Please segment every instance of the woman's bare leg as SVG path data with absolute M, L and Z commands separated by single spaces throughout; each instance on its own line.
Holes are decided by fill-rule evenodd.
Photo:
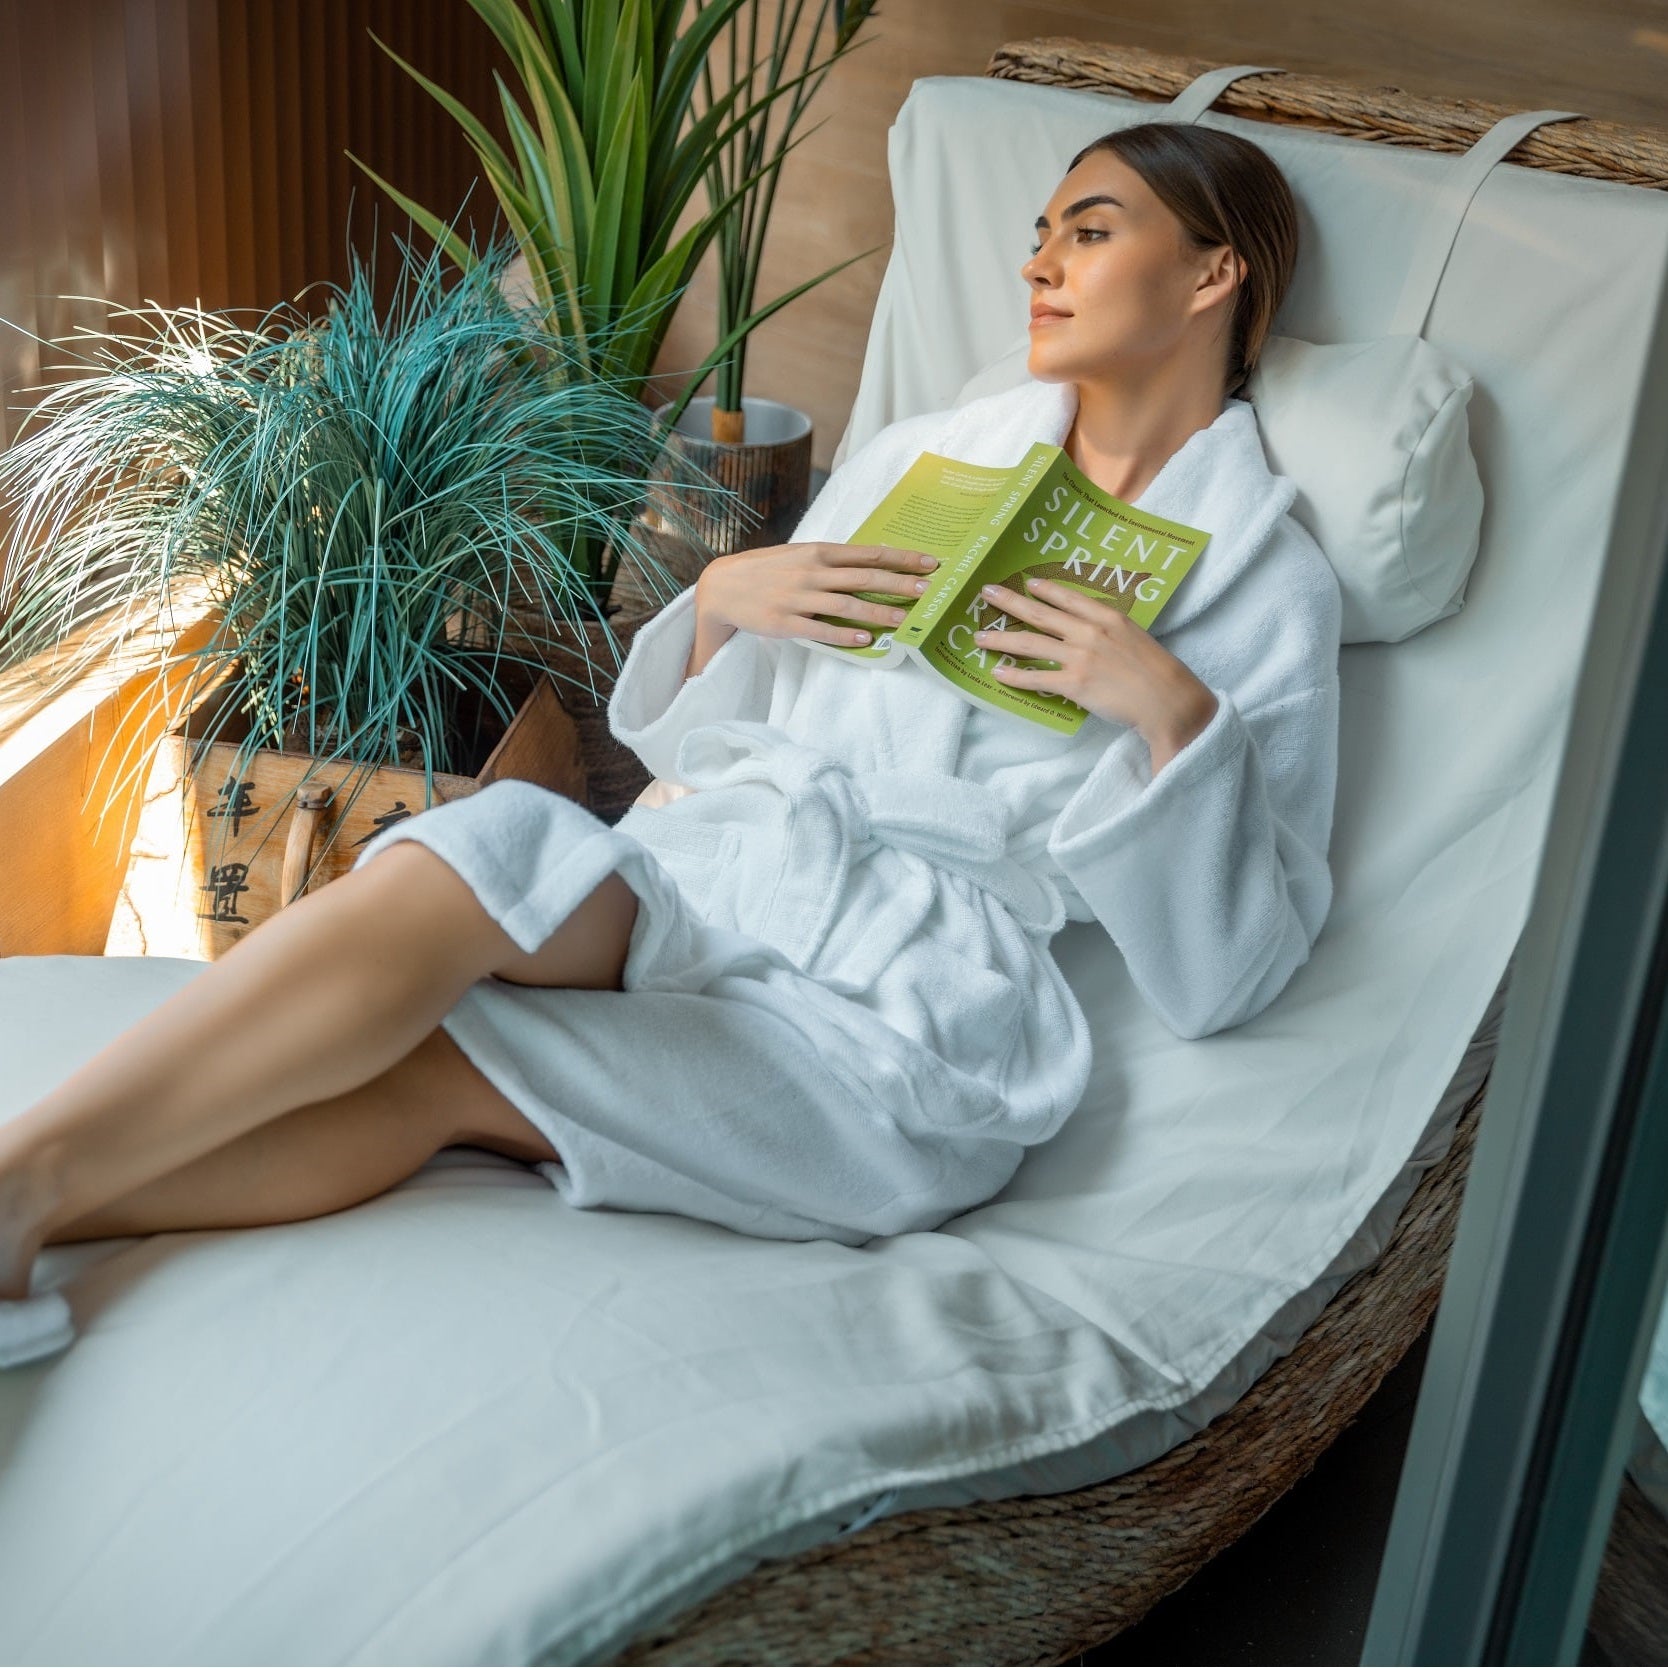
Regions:
M 430 1036 L 471 983 L 496 973 L 520 983 L 618 989 L 638 900 L 618 874 L 609 874 L 535 955 L 525 955 L 481 908 L 467 884 L 442 860 L 413 842 L 400 842 L 372 862 L 274 916 L 19 1118 L 0 1126 L 0 1298 L 25 1296 L 34 1254 L 72 1223 L 296 1109 L 336 1101 L 389 1072 Z M 469 1068 L 480 1088 L 451 1140 L 466 1140 L 498 1093 Z M 512 1117 L 529 1142 L 540 1139 L 519 1113 Z
M 560 1158 L 554 1148 L 480 1074 L 446 1032 L 439 1029 L 390 1070 L 343 1095 L 292 1110 L 52 1231 L 48 1244 L 163 1232 L 239 1228 L 310 1219 L 363 1203 L 408 1178 L 445 1146 L 464 1143 L 481 1146 L 527 1163 Z

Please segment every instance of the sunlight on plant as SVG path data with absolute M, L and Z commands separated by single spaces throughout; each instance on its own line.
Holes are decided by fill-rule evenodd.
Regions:
M 0 570 L 0 671 L 49 655 L 54 688 L 103 658 L 140 620 L 205 591 L 222 613 L 210 642 L 189 655 L 195 689 L 223 679 L 230 690 L 198 744 L 204 750 L 236 718 L 243 756 L 278 746 L 340 760 L 468 774 L 484 713 L 508 723 L 516 687 L 549 663 L 560 682 L 595 689 L 559 668 L 586 623 L 603 620 L 608 587 L 622 552 L 662 598 L 681 588 L 632 526 L 646 501 L 683 537 L 693 533 L 677 504 L 687 493 L 729 493 L 664 444 L 665 430 L 635 398 L 578 361 L 541 312 L 507 302 L 499 284 L 514 245 L 495 246 L 460 274 L 402 243 L 394 299 L 378 309 L 374 268 L 355 258 L 347 286 L 325 286 L 319 317 L 287 302 L 249 324 L 198 309 L 114 309 L 109 331 L 80 331 L 55 346 L 79 350 L 0 461 L 0 492 L 12 520 Z M 575 555 L 601 542 L 616 554 L 605 571 Z

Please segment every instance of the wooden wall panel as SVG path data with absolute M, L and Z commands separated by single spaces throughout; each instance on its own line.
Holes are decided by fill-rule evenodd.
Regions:
M 405 223 L 389 201 L 347 158 L 348 149 L 424 203 L 452 212 L 462 202 L 474 176 L 473 156 L 445 114 L 369 39 L 368 28 L 475 107 L 492 110 L 496 43 L 464 6 L 439 0 L 55 0 L 50 6 L 0 2 L 0 318 L 21 329 L 0 325 L 0 445 L 13 438 L 30 389 L 60 357 L 29 338 L 61 336 L 80 323 L 102 329 L 108 302 L 265 309 L 320 280 L 345 280 L 350 239 L 363 252 Z M 496 206 L 476 191 L 471 214 L 484 231 Z M 384 256 L 377 265 L 385 287 L 395 263 Z

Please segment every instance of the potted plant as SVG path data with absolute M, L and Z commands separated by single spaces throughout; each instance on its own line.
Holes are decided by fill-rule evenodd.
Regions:
M 709 371 L 722 369 L 718 402 L 701 418 L 722 446 L 773 446 L 771 434 L 733 432 L 747 409 L 740 392 L 746 337 L 781 308 L 872 250 L 863 251 L 755 309 L 758 261 L 780 169 L 807 101 L 873 9 L 873 0 L 821 0 L 798 63 L 791 61 L 805 0 L 784 0 L 762 51 L 760 0 L 699 0 L 684 29 L 681 0 L 467 0 L 504 48 L 512 73 L 500 80 L 501 114 L 509 143 L 501 146 L 481 117 L 378 41 L 460 124 L 523 252 L 530 291 L 582 359 L 640 393 L 647 383 L 678 299 L 710 243 L 719 239 L 721 322 L 719 344 L 690 375 L 684 394 L 656 413 L 683 445 L 685 411 Z M 712 473 L 740 493 L 775 482 L 786 487 L 788 504 L 763 525 L 766 530 L 803 512 L 809 484 L 809 418 L 785 424 L 799 463 L 773 469 L 733 450 Z M 727 517 L 686 499 L 685 510 L 711 552 L 741 547 L 741 529 L 760 518 L 737 505 Z M 462 266 L 474 257 L 441 218 L 365 168 Z M 679 233 L 677 224 L 700 181 L 706 184 L 708 210 Z M 728 83 L 715 92 L 711 65 L 720 53 L 728 63 Z M 833 50 L 818 59 L 832 19 Z M 608 354 L 593 346 L 600 333 L 612 344 Z M 787 118 L 772 133 L 772 113 Z
M 356 258 L 346 287 L 321 286 L 327 303 L 315 317 L 287 303 L 245 325 L 229 314 L 150 308 L 119 312 L 112 332 L 81 337 L 67 378 L 48 390 L 0 466 L 11 526 L 0 571 L 0 668 L 78 642 L 55 659 L 53 681 L 66 681 L 128 631 L 137 615 L 203 595 L 217 621 L 206 642 L 188 650 L 190 691 L 201 711 L 190 757 L 196 767 L 222 744 L 234 753 L 194 795 L 212 807 L 226 782 L 247 780 L 261 754 L 305 758 L 277 796 L 286 814 L 303 787 L 341 784 L 341 767 L 405 769 L 426 807 L 440 778 L 475 778 L 547 670 L 571 691 L 589 692 L 588 659 L 574 628 L 595 623 L 592 577 L 572 560 L 580 537 L 612 541 L 654 568 L 630 524 L 663 448 L 653 416 L 626 392 L 573 363 L 565 340 L 500 293 L 507 245 L 457 275 L 403 247 L 394 300 L 378 310 L 374 270 Z M 506 629 L 519 587 L 523 630 Z M 116 793 L 126 793 L 141 760 L 120 772 Z

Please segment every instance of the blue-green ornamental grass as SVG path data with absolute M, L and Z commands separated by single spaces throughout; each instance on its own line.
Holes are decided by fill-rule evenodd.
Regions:
M 233 713 L 249 716 L 241 756 L 284 745 L 320 758 L 470 773 L 470 715 L 484 702 L 506 723 L 515 704 L 503 674 L 516 662 L 539 666 L 540 635 L 599 619 L 621 551 L 629 551 L 647 587 L 670 599 L 679 586 L 632 530 L 633 515 L 647 500 L 687 534 L 671 492 L 727 491 L 663 444 L 664 431 L 641 402 L 578 362 L 535 310 L 506 302 L 498 285 L 515 246 L 499 245 L 462 273 L 403 244 L 393 301 L 377 308 L 374 270 L 355 257 L 347 286 L 318 286 L 329 304 L 313 318 L 290 302 L 243 326 L 231 314 L 159 307 L 114 311 L 109 332 L 84 332 L 56 345 L 79 347 L 66 378 L 47 389 L 0 466 L 0 496 L 11 524 L 0 572 L 0 670 L 53 649 L 95 616 L 103 621 L 81 648 L 54 656 L 52 678 L 67 682 L 149 614 L 201 586 L 225 611 L 212 642 L 191 654 L 200 683 L 226 672 L 231 691 L 198 742 L 205 749 Z M 558 670 L 559 680 L 597 693 L 596 685 Z M 507 609 L 524 637 L 507 647 Z M 612 540 L 613 561 L 584 559 Z

